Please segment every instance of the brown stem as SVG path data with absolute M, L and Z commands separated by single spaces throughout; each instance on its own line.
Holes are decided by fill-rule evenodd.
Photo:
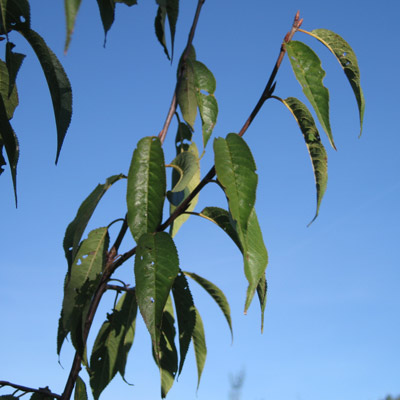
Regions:
M 177 94 L 182 75 L 182 68 L 178 73 L 177 81 L 171 103 L 164 125 L 158 136 L 162 144 L 164 141 L 168 130 L 174 114 L 177 108 Z M 198 0 L 197 8 L 195 14 L 191 29 L 189 33 L 187 44 L 183 53 L 182 58 L 184 61 L 187 57 L 194 38 L 195 32 L 199 18 L 201 9 L 206 0 Z
M 37 389 L 24 386 L 5 381 L 0 381 L 0 388 L 4 386 L 9 386 L 26 393 L 35 393 L 42 394 L 48 397 L 56 398 L 57 399 L 61 399 L 61 395 L 54 393 L 53 393 L 47 388 L 41 388 Z

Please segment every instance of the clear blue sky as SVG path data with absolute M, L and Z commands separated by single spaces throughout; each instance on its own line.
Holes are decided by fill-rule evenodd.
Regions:
M 391 0 L 380 2 L 293 0 L 283 2 L 208 0 L 204 5 L 194 43 L 199 58 L 212 70 L 217 80 L 217 96 L 220 111 L 214 137 L 239 130 L 259 97 L 277 57 L 281 41 L 291 25 L 295 12 L 300 8 L 304 29 L 326 28 L 336 31 L 348 41 L 358 56 L 366 104 L 363 138 L 358 139 L 358 115 L 355 99 L 337 61 L 319 44 L 304 38 L 321 56 L 331 97 L 331 123 L 338 151 L 328 150 L 329 182 L 318 220 L 307 229 L 315 209 L 315 187 L 311 166 L 301 134 L 287 110 L 275 101 L 268 102 L 245 135 L 258 165 L 259 183 L 256 206 L 270 258 L 267 274 L 269 287 L 264 334 L 260 334 L 259 306 L 255 301 L 246 317 L 243 313 L 245 288 L 241 257 L 234 245 L 213 224 L 192 217 L 176 238 L 182 268 L 208 277 L 225 291 L 231 306 L 234 329 L 233 345 L 225 322 L 217 306 L 192 283 L 193 295 L 204 321 L 209 352 L 200 388 L 196 395 L 197 378 L 192 349 L 182 374 L 168 395 L 168 399 L 227 400 L 230 375 L 244 370 L 246 375 L 242 395 L 244 400 L 379 400 L 389 393 L 400 394 L 399 290 L 400 184 L 399 78 L 398 31 L 399 1 Z M 171 68 L 153 33 L 155 2 L 143 1 L 133 8 L 118 5 L 116 22 L 103 49 L 103 32 L 95 1 L 83 1 L 68 56 L 63 55 L 65 28 L 62 1 L 32 0 L 32 25 L 61 59 L 73 85 L 74 113 L 57 168 L 55 164 L 56 134 L 50 99 L 40 66 L 31 50 L 15 35 L 16 50 L 28 54 L 19 76 L 20 105 L 12 122 L 22 145 L 18 177 L 19 208 L 15 210 L 11 181 L 8 170 L 0 177 L 2 222 L 0 285 L 1 345 L 0 379 L 35 387 L 49 385 L 54 392 L 62 392 L 73 354 L 70 343 L 64 345 L 59 367 L 56 351 L 56 334 L 66 269 L 62 246 L 65 229 L 88 192 L 111 175 L 127 171 L 134 146 L 141 137 L 158 134 L 166 115 L 175 83 L 176 64 L 185 43 L 196 1 L 182 1 L 176 39 L 176 58 Z M 102 399 L 128 398 L 154 400 L 159 398 L 159 375 L 150 353 L 150 341 L 142 320 L 137 323 L 137 335 L 128 362 L 126 378 L 136 386 L 129 387 L 118 376 L 103 393 Z M 89 228 L 103 226 L 125 214 L 124 183 L 118 183 L 106 197 Z M 276 95 L 304 98 L 285 58 L 277 80 Z M 198 207 L 225 204 L 222 195 L 206 188 Z M 99 327 L 113 302 L 112 295 L 105 298 L 93 328 Z M 165 148 L 167 161 L 172 159 L 176 124 L 172 124 Z M 118 276 L 132 283 L 133 261 L 127 263 Z M 210 145 L 201 170 L 205 173 L 213 162 Z M 133 245 L 127 240 L 123 250 Z M 195 132 L 200 144 L 200 129 Z

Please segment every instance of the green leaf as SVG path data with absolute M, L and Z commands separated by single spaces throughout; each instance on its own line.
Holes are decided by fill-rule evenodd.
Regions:
M 12 395 L 2 395 L 1 397 L 0 395 L 0 399 L 5 400 L 19 400 L 19 397 L 16 397 Z
M 71 120 L 72 112 L 72 89 L 68 78 L 60 62 L 56 56 L 48 46 L 40 35 L 31 29 L 25 29 L 20 32 L 30 44 L 38 58 L 47 81 L 52 100 L 57 130 L 57 146 L 56 163 L 57 163 L 65 136 Z
M 76 381 L 75 388 L 74 396 L 74 400 L 88 400 L 86 386 L 83 380 L 78 376 Z
M 9 95 L 10 85 L 9 74 L 7 66 L 1 59 L 0 61 L 0 94 L 2 98 L 6 111 L 7 118 L 8 120 L 12 119 L 15 110 L 18 104 L 18 96 L 16 86 L 14 85 L 13 89 Z
M 137 303 L 134 291 L 128 291 L 122 296 L 112 314 L 107 316 L 108 319 L 103 324 L 97 336 L 94 344 L 90 361 L 90 382 L 94 398 L 97 400 L 104 389 L 119 371 L 124 378 L 126 364 L 128 353 L 134 340 L 137 308 Z
M 327 186 L 328 175 L 327 172 L 327 155 L 324 147 L 321 142 L 320 137 L 313 118 L 307 107 L 302 102 L 295 98 L 290 97 L 282 101 L 291 112 L 295 118 L 303 134 L 305 141 L 312 163 L 316 185 L 317 201 L 316 213 L 310 224 L 317 218 L 321 202 Z
M 7 34 L 10 30 L 29 29 L 30 27 L 30 8 L 28 0 L 0 0 L 0 34 Z
M 104 47 L 106 43 L 107 34 L 112 25 L 114 21 L 115 13 L 115 2 L 112 0 L 97 0 L 98 5 L 102 22 L 105 36 L 104 37 Z
M 202 122 L 202 126 L 203 144 L 204 148 L 205 148 L 215 126 L 217 121 L 218 109 L 218 105 L 216 100 L 213 95 L 206 95 L 198 91 L 196 96 L 199 110 Z
M 160 334 L 163 310 L 173 283 L 179 271 L 179 263 L 177 251 L 170 235 L 164 232 L 158 232 L 156 233 L 144 233 L 138 241 L 135 262 L 135 266 L 136 296 L 139 309 L 151 336 L 156 358 L 159 359 L 160 343 Z
M 156 0 L 159 6 L 155 20 L 155 28 L 156 36 L 163 48 L 166 55 L 167 55 L 168 59 L 172 60 L 174 51 L 174 42 L 175 36 L 176 26 L 179 10 L 179 0 Z M 171 42 L 171 57 L 170 57 L 166 43 L 165 30 L 165 23 L 166 15 L 168 18 L 168 23 L 170 28 Z
M 11 50 L 16 46 L 12 43 L 7 41 L 6 48 L 6 63 L 9 76 L 9 83 L 8 94 L 7 92 L 8 97 L 12 96 L 15 86 L 16 81 L 16 77 L 24 59 L 26 55 L 19 53 L 15 53 Z
M 201 216 L 213 222 L 217 225 L 227 234 L 228 234 L 233 241 L 237 246 L 242 253 L 243 251 L 242 246 L 240 240 L 236 231 L 232 225 L 231 221 L 231 217 L 228 211 L 221 208 L 215 207 L 206 207 L 201 211 L 200 216 Z
M 116 4 L 117 3 L 122 3 L 128 6 L 132 6 L 137 4 L 137 0 L 114 0 Z
M 174 302 L 177 314 L 179 333 L 180 354 L 179 373 L 180 376 L 182 370 L 193 332 L 196 320 L 195 321 L 196 315 L 193 299 L 186 278 L 181 271 L 177 276 L 172 287 L 172 291 L 174 299 Z
M 261 277 L 261 278 L 257 286 L 257 292 L 260 304 L 261 310 L 261 333 L 263 333 L 264 325 L 264 316 L 267 298 L 267 282 L 265 274 Z
M 0 135 L 0 175 L 4 172 L 4 168 L 3 168 L 6 164 L 6 162 L 3 155 L 3 151 L 4 143 L 2 139 L 1 134 Z
M 329 91 L 323 84 L 323 79 L 326 72 L 322 69 L 320 60 L 313 50 L 303 43 L 296 41 L 292 41 L 286 44 L 286 47 L 293 70 L 297 79 L 301 85 L 306 96 L 314 109 L 323 128 L 326 133 L 333 148 L 336 149 L 331 130 L 329 118 Z
M 134 239 L 137 242 L 144 233 L 154 232 L 161 222 L 166 188 L 165 163 L 164 156 L 160 140 L 156 137 L 145 137 L 139 141 L 137 147 L 134 151 L 128 175 L 127 198 L 127 221 Z
M 195 324 L 192 337 L 195 354 L 197 370 L 198 374 L 198 382 L 197 389 L 199 386 L 203 369 L 206 361 L 207 349 L 205 339 L 205 335 L 203 323 L 200 315 L 197 309 L 195 308 L 196 313 Z
M 178 69 L 182 67 L 182 75 L 179 84 L 177 92 L 177 101 L 179 106 L 181 110 L 182 116 L 191 128 L 194 129 L 194 125 L 197 113 L 196 81 L 192 60 L 188 56 L 188 58 L 180 63 Z
M 198 90 L 203 90 L 211 94 L 215 93 L 216 87 L 216 81 L 214 76 L 210 70 L 202 63 L 196 60 L 194 60 L 192 65 L 194 70 L 195 78 L 195 84 Z
M 5 148 L 10 167 L 14 190 L 15 200 L 17 206 L 17 190 L 16 181 L 17 165 L 19 157 L 19 145 L 18 140 L 12 127 L 9 122 L 5 105 L 2 96 L 0 96 L 0 135 L 1 141 Z M 3 162 L 5 160 L 1 157 Z
M 172 165 L 176 167 L 172 172 L 172 191 L 168 192 L 168 198 L 170 202 L 170 215 L 174 212 L 176 208 L 194 189 L 200 182 L 200 166 L 197 147 L 195 143 L 192 143 L 187 151 L 181 153 L 172 161 Z M 185 221 L 189 218 L 189 214 L 183 214 L 176 218 L 171 226 L 170 231 L 171 236 L 174 237 Z M 191 202 L 186 211 L 190 212 L 193 211 L 198 201 L 198 194 Z M 176 168 L 178 168 L 183 173 L 180 175 Z
M 204 278 L 194 273 L 191 273 L 184 270 L 184 274 L 188 276 L 194 280 L 207 291 L 217 304 L 220 308 L 228 324 L 231 333 L 232 341 L 233 339 L 233 332 L 231 319 L 230 308 L 229 304 L 226 297 L 222 291 L 216 285 Z
M 71 333 L 72 342 L 76 350 L 82 355 L 84 354 L 83 338 L 82 334 L 87 313 L 91 300 L 97 288 L 106 260 L 106 253 L 108 249 L 109 241 L 108 228 L 99 228 L 90 232 L 87 239 L 83 241 L 72 264 L 71 270 L 65 281 L 64 294 L 58 334 L 58 347 L 57 352 L 60 353 L 61 347 L 66 334 Z
M 70 270 L 72 263 L 76 256 L 83 233 L 93 213 L 99 202 L 108 189 L 116 182 L 125 177 L 123 174 L 120 174 L 109 177 L 104 184 L 99 184 L 83 202 L 79 208 L 77 214 L 72 222 L 68 226 L 65 233 L 63 244 L 65 255 Z
M 53 396 L 48 395 L 44 393 L 33 393 L 31 397 L 30 396 L 30 400 L 52 400 L 54 399 Z
M 255 199 L 257 183 L 258 178 L 256 172 L 256 166 L 250 150 L 244 140 L 236 134 L 230 133 L 226 139 L 218 138 L 214 140 L 215 166 L 217 176 L 224 189 L 228 199 L 230 212 L 234 221 L 239 227 L 235 230 L 241 229 L 245 234 L 249 217 L 255 203 Z
M 184 151 L 188 151 L 191 145 L 190 143 L 184 142 L 186 141 L 190 141 L 191 143 L 192 137 L 192 132 L 189 126 L 185 123 L 179 122 L 176 136 L 175 141 L 176 151 L 177 155 L 182 152 Z
M 64 49 L 65 54 L 68 50 L 71 38 L 73 32 L 78 11 L 81 4 L 81 0 L 64 0 L 64 4 L 66 20 L 66 39 Z
M 245 275 L 249 283 L 247 291 L 244 312 L 246 314 L 254 295 L 256 289 L 265 272 L 268 262 L 268 254 L 263 239 L 262 234 L 254 208 L 253 208 L 250 215 L 246 232 L 240 231 L 238 232 L 242 244 Z
M 324 29 L 315 29 L 310 34 L 324 44 L 336 57 L 343 68 L 345 73 L 352 88 L 358 104 L 360 124 L 360 136 L 362 131 L 365 102 L 363 93 L 360 82 L 360 72 L 356 56 L 349 44 L 339 35 L 331 31 Z
M 159 358 L 155 357 L 155 352 L 153 347 L 153 356 L 160 369 L 161 387 L 161 397 L 165 398 L 168 392 L 173 385 L 178 367 L 178 356 L 175 344 L 176 331 L 174 325 L 175 320 L 174 317 L 174 313 L 171 298 L 168 297 L 163 313 L 162 320 L 162 326 L 160 340 Z

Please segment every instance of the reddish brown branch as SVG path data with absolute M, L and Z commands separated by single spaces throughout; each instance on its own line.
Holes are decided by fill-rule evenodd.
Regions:
M 5 381 L 0 381 L 0 388 L 6 386 L 8 386 L 16 389 L 23 392 L 28 393 L 35 393 L 42 394 L 48 397 L 51 397 L 57 399 L 61 399 L 61 395 L 54 393 L 51 392 L 47 387 L 45 388 L 41 388 L 37 389 L 24 386 Z

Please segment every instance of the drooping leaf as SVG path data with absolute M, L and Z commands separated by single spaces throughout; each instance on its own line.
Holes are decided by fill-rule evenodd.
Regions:
M 6 63 L 0 60 L 0 94 L 6 110 L 7 119 L 9 120 L 12 119 L 15 110 L 18 105 L 18 98 L 17 89 L 14 84 L 13 91 L 9 92 L 10 87 L 10 83 L 8 69 Z
M 90 361 L 90 384 L 92 389 L 93 397 L 97 400 L 104 389 L 119 371 L 124 378 L 127 356 L 134 339 L 137 309 L 137 304 L 134 291 L 128 291 L 122 296 L 112 314 L 108 315 L 97 336 L 94 344 Z
M 206 95 L 198 91 L 196 96 L 199 110 L 202 122 L 202 126 L 203 144 L 204 148 L 205 148 L 215 126 L 217 121 L 218 109 L 218 105 L 216 100 L 213 95 Z
M 160 340 L 160 347 L 158 360 L 153 347 L 153 356 L 160 370 L 161 386 L 161 397 L 165 398 L 174 382 L 178 367 L 178 356 L 175 341 L 176 331 L 174 326 L 175 318 L 171 298 L 168 297 L 163 313 L 162 320 L 162 326 Z
M 261 278 L 257 286 L 257 292 L 260 304 L 261 312 L 261 333 L 263 333 L 264 325 L 264 317 L 267 298 L 267 282 L 265 274 L 261 277 Z
M 282 101 L 291 112 L 295 118 L 303 134 L 305 141 L 312 163 L 316 185 L 317 201 L 316 213 L 310 224 L 317 218 L 321 202 L 326 189 L 328 176 L 327 171 L 327 155 L 324 147 L 320 139 L 319 133 L 315 124 L 313 117 L 307 108 L 302 102 L 295 98 L 290 97 Z
M 10 30 L 29 29 L 30 27 L 30 8 L 28 0 L 0 0 L 0 34 L 7 34 Z
M 168 192 L 168 198 L 170 202 L 170 213 L 172 214 L 176 208 L 194 189 L 200 182 L 200 166 L 197 147 L 194 141 L 189 147 L 187 151 L 178 154 L 172 163 L 182 171 L 181 177 L 174 167 L 172 174 L 172 184 L 173 188 L 172 191 Z M 171 236 L 174 237 L 184 222 L 189 218 L 189 214 L 182 214 L 174 220 L 171 226 L 170 231 Z M 186 211 L 190 212 L 193 211 L 198 201 L 198 195 L 191 202 Z
M 244 140 L 236 134 L 230 132 L 226 139 L 218 138 L 214 140 L 215 168 L 218 179 L 224 188 L 228 200 L 230 212 L 235 223 L 239 225 L 240 230 L 245 234 L 249 217 L 255 203 L 256 190 L 258 177 L 255 171 L 256 167 L 253 157 L 249 148 Z
M 12 43 L 7 41 L 6 48 L 6 64 L 8 72 L 9 80 L 8 97 L 11 97 L 15 87 L 16 78 L 19 70 L 26 55 L 19 53 L 15 53 L 11 50 L 16 46 Z
M 81 0 L 64 0 L 64 4 L 66 20 L 66 39 L 64 49 L 65 54 L 68 50 L 74 28 L 77 15 L 79 8 L 81 4 Z
M 112 25 L 114 21 L 115 13 L 115 2 L 112 0 L 97 0 L 99 10 L 101 18 L 104 31 L 104 47 L 106 43 L 107 34 Z
M 188 57 L 188 58 L 180 63 L 181 66 L 177 68 L 182 68 L 182 74 L 179 85 L 177 93 L 177 101 L 181 110 L 182 116 L 191 128 L 194 129 L 194 125 L 197 113 L 197 107 L 196 88 L 195 84 L 196 80 L 194 72 L 192 60 Z
M 304 93 L 314 109 L 323 128 L 326 133 L 333 148 L 336 149 L 331 131 L 329 115 L 329 91 L 323 84 L 323 79 L 326 72 L 322 69 L 320 60 L 313 50 L 303 43 L 296 41 L 290 41 L 286 46 L 292 68 L 297 79 L 301 85 Z
M 77 214 L 72 222 L 68 226 L 65 233 L 63 244 L 65 255 L 70 269 L 72 263 L 76 256 L 83 233 L 93 213 L 99 202 L 108 189 L 116 182 L 126 177 L 122 174 L 109 177 L 104 184 L 99 184 L 82 203 L 78 210 Z
M 324 29 L 317 29 L 309 33 L 323 43 L 335 56 L 343 68 L 346 75 L 352 88 L 358 104 L 360 124 L 360 136 L 362 131 L 363 119 L 365 106 L 365 102 L 363 93 L 360 82 L 360 72 L 356 56 L 353 50 L 347 42 L 340 36 L 334 32 Z
M 243 251 L 241 243 L 237 233 L 233 226 L 232 227 L 231 218 L 229 212 L 221 208 L 215 207 L 206 207 L 201 211 L 200 216 L 204 217 L 218 225 L 226 234 L 228 234 L 233 241 L 237 246 L 241 252 Z
M 16 183 L 17 165 L 19 157 L 19 143 L 14 131 L 9 122 L 5 105 L 2 96 L 0 96 L 0 135 L 2 140 L 2 144 L 5 147 L 10 169 L 14 188 L 15 202 L 17 206 L 17 188 Z M 4 160 L 3 156 L 2 158 L 3 162 Z
M 90 232 L 87 239 L 83 241 L 72 264 L 70 274 L 66 276 L 63 301 L 59 327 L 57 352 L 59 355 L 64 338 L 67 334 L 71 333 L 72 342 L 77 351 L 82 355 L 84 351 L 83 340 L 83 335 L 84 324 L 91 299 L 97 288 L 106 260 L 106 254 L 109 242 L 108 228 L 99 228 Z
M 137 242 L 144 233 L 153 232 L 156 230 L 162 219 L 163 206 L 165 197 L 166 186 L 165 165 L 164 156 L 160 140 L 156 137 L 145 137 L 139 141 L 137 147 L 134 151 L 128 176 L 127 197 L 127 221 L 134 239 Z
M 197 309 L 195 308 L 196 313 L 195 324 L 192 337 L 195 354 L 197 370 L 198 374 L 198 382 L 197 389 L 200 383 L 202 372 L 204 368 L 205 363 L 207 354 L 207 349 L 205 339 L 205 335 L 203 323 L 200 315 Z
M 179 333 L 180 356 L 179 371 L 179 375 L 181 373 L 194 329 L 196 314 L 193 299 L 186 278 L 181 271 L 177 276 L 172 287 L 172 291 L 174 299 L 174 302 L 177 314 Z
M 78 376 L 76 381 L 75 388 L 74 396 L 74 400 L 88 400 L 86 386 L 83 380 Z
M 170 235 L 164 232 L 159 232 L 155 233 L 144 233 L 137 242 L 137 248 L 135 260 L 135 266 L 136 296 L 139 309 L 151 336 L 156 358 L 159 358 L 160 344 L 160 334 L 163 310 L 173 283 L 179 271 L 179 263 L 177 251 Z
M 222 291 L 216 285 L 204 278 L 194 273 L 191 273 L 184 270 L 184 274 L 188 276 L 197 282 L 201 286 L 206 290 L 219 306 L 228 324 L 231 333 L 232 341 L 233 339 L 233 332 L 230 311 L 230 307 L 226 297 Z
M 52 100 L 57 130 L 57 146 L 56 163 L 57 163 L 65 136 L 71 120 L 72 112 L 72 89 L 68 78 L 59 60 L 39 34 L 30 29 L 24 29 L 19 31 L 30 44 L 38 58 L 46 78 Z
M 211 94 L 215 93 L 216 87 L 216 81 L 214 76 L 210 70 L 200 61 L 194 60 L 192 65 L 194 70 L 195 78 L 195 84 L 199 91 L 203 90 Z

